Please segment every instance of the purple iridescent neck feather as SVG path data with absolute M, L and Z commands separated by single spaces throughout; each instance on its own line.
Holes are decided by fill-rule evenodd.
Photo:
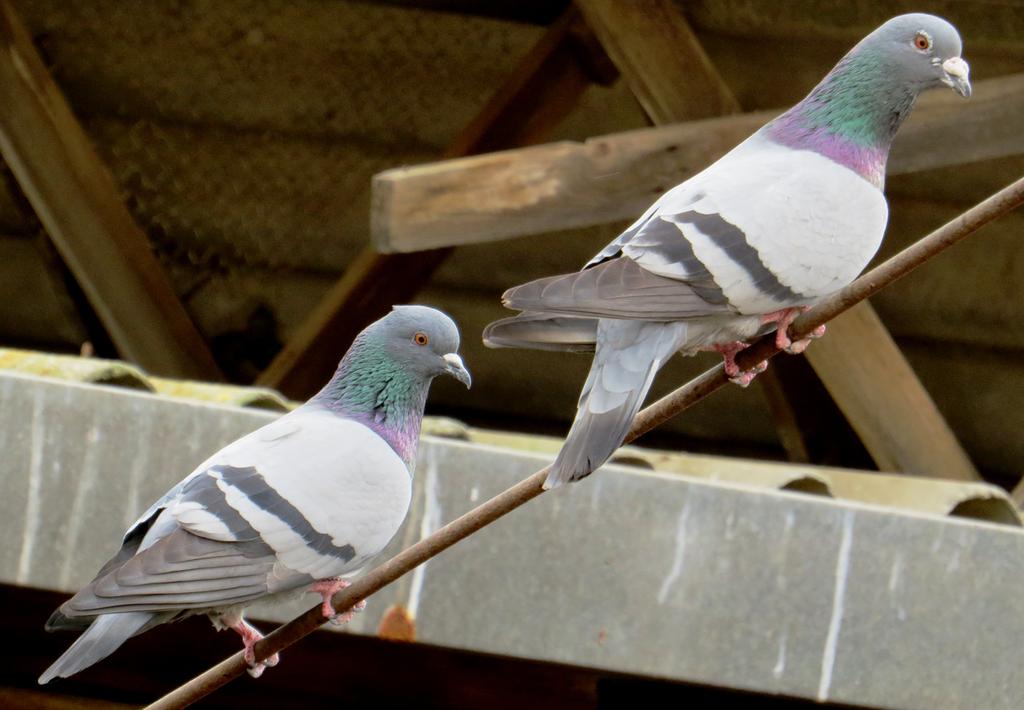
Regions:
M 430 379 L 414 374 L 391 357 L 386 347 L 367 336 L 365 332 L 358 337 L 342 360 L 332 380 L 310 401 L 326 408 L 338 415 L 364 424 L 387 442 L 412 472 L 415 462 L 422 421 Z
M 900 79 L 899 73 L 886 61 L 877 47 L 862 42 L 848 53 L 818 85 L 799 103 L 764 127 L 761 131 L 773 141 L 792 148 L 814 151 L 852 170 L 880 189 L 884 186 L 886 162 L 893 137 L 912 108 L 918 92 L 915 87 Z

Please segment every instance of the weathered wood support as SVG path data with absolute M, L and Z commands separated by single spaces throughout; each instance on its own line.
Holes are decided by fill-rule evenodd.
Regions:
M 774 116 L 776 112 L 757 112 L 695 121 L 592 138 L 582 143 L 564 142 L 385 171 L 374 177 L 373 241 L 381 251 L 409 251 L 483 242 L 633 219 L 666 190 L 710 164 Z M 1024 153 L 1024 131 L 1019 130 L 1020 116 L 1024 114 L 1024 73 L 977 82 L 970 102 L 946 92 L 926 93 L 895 141 L 888 172 L 895 175 L 958 165 L 981 160 Z
M 0 151 L 53 242 L 82 287 L 121 355 L 156 374 L 203 379 L 222 379 L 206 343 L 189 316 L 151 250 L 151 246 L 119 197 L 117 187 L 42 61 L 28 33 L 8 0 L 0 0 Z
M 881 470 L 961 480 L 982 480 L 980 476 L 927 392 L 868 301 L 864 301 L 830 322 L 827 335 L 809 347 L 805 355 Z
M 256 382 L 261 385 L 275 387 L 293 398 L 304 398 L 314 392 L 329 376 L 348 344 L 365 325 L 386 313 L 392 305 L 412 299 L 452 250 L 439 249 L 409 254 L 382 254 L 372 247 L 365 247 Z M 554 23 L 489 102 L 444 152 L 447 157 L 466 155 L 512 145 L 527 145 L 539 141 L 574 108 L 579 97 L 592 81 L 595 62 L 585 62 L 587 49 L 579 37 L 580 27 L 577 14 L 570 10 Z
M 577 6 L 652 122 L 659 125 L 690 119 L 740 112 L 740 104 L 720 76 L 676 4 L 670 0 L 647 0 L 625 3 L 614 0 L 576 0 Z

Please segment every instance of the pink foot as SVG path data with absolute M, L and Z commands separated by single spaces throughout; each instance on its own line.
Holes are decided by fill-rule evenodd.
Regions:
M 732 342 L 710 346 L 708 350 L 719 353 L 723 356 L 723 363 L 726 374 L 731 378 L 740 375 L 741 371 L 735 361 L 735 355 L 750 346 L 742 341 L 732 341 Z
M 788 337 L 788 329 L 797 316 L 807 311 L 809 307 L 803 306 L 784 309 L 761 315 L 761 324 L 777 323 L 775 342 L 777 348 L 791 354 L 800 354 L 807 348 L 811 340 L 822 337 L 825 332 L 825 325 L 819 326 L 806 337 L 795 342 Z
M 787 330 L 796 317 L 809 309 L 803 305 L 802 307 L 788 308 L 779 310 L 761 315 L 761 324 L 777 323 L 775 342 L 778 349 L 785 350 L 791 346 L 792 342 L 788 336 Z
M 785 350 L 788 354 L 799 354 L 805 351 L 810 344 L 812 340 L 822 337 L 827 330 L 824 324 L 814 329 L 808 336 L 800 340 L 792 342 Z
M 768 365 L 767 361 L 762 361 L 749 370 L 739 372 L 738 374 L 729 378 L 731 382 L 743 388 L 748 387 L 750 383 L 754 380 L 757 375 L 763 372 L 767 369 Z
M 332 602 L 332 598 L 334 594 L 350 586 L 350 582 L 341 578 L 329 578 L 315 581 L 310 588 L 311 592 L 320 594 L 322 598 L 322 604 L 321 608 L 324 618 L 330 620 L 332 624 L 339 626 L 350 621 L 355 612 L 361 612 L 366 606 L 365 600 L 361 600 L 348 610 L 339 614 L 335 611 Z
M 280 659 L 279 654 L 276 653 L 259 663 L 255 662 L 254 645 L 263 638 L 262 634 L 255 628 L 239 617 L 238 621 L 229 626 L 241 636 L 244 646 L 244 658 L 249 666 L 248 672 L 252 677 L 257 678 L 261 676 L 266 667 L 272 667 L 277 665 Z
M 710 346 L 707 350 L 717 352 L 723 356 L 723 364 L 725 372 L 733 383 L 745 388 L 752 382 L 755 377 L 767 368 L 767 361 L 763 361 L 749 370 L 744 371 L 739 368 L 735 361 L 735 355 L 747 348 L 750 344 L 740 341 L 732 341 L 732 342 Z

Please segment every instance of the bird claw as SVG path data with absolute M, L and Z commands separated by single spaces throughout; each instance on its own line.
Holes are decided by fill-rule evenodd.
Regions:
M 366 600 L 360 600 L 347 611 L 340 613 L 334 613 L 331 606 L 332 615 L 328 615 L 326 611 L 322 610 L 325 615 L 333 626 L 341 626 L 351 621 L 355 613 L 362 612 L 366 607 Z
M 783 349 L 789 354 L 798 355 L 805 351 L 812 341 L 821 337 L 825 334 L 826 330 L 825 325 L 820 325 L 808 334 L 805 338 L 793 342 Z
M 723 364 L 726 374 L 731 378 L 740 375 L 742 372 L 735 361 L 735 355 L 750 346 L 749 344 L 742 341 L 735 341 L 727 343 L 712 345 L 703 349 L 719 353 L 723 358 Z
M 246 649 L 245 655 L 245 659 L 248 665 L 247 672 L 252 678 L 259 678 L 267 668 L 276 666 L 280 660 L 280 655 L 276 653 L 270 656 L 263 661 L 258 663 L 255 662 L 255 655 L 251 647 Z
M 765 371 L 768 365 L 767 361 L 762 361 L 751 369 L 743 371 L 738 371 L 737 374 L 730 377 L 730 381 L 743 388 L 747 388 L 757 375 Z
M 736 354 L 749 347 L 749 344 L 742 341 L 733 341 L 728 343 L 712 345 L 704 349 L 723 355 L 723 366 L 726 374 L 733 383 L 745 388 L 752 382 L 755 377 L 767 368 L 767 361 L 762 361 L 752 368 L 742 371 L 735 361 Z
M 775 340 L 775 345 L 778 350 L 784 350 L 788 352 L 794 344 L 788 335 L 788 328 L 797 317 L 809 309 L 805 306 L 797 307 L 787 308 L 764 314 L 761 317 L 761 324 L 776 323 Z M 806 348 L 806 344 L 802 347 Z
M 340 613 L 336 612 L 333 606 L 332 598 L 335 593 L 348 587 L 351 583 L 343 578 L 329 578 L 322 580 L 317 580 L 311 586 L 310 591 L 321 595 L 322 599 L 321 610 L 322 615 L 333 625 L 340 626 L 351 621 L 354 613 L 362 611 L 366 606 L 365 600 L 360 600 L 349 609 Z
M 258 663 L 256 661 L 254 647 L 257 642 L 263 639 L 263 635 L 254 627 L 247 623 L 244 619 L 238 618 L 238 620 L 229 626 L 241 636 L 244 646 L 244 659 L 248 666 L 247 671 L 252 678 L 259 678 L 267 667 L 276 666 L 280 660 L 279 654 L 275 653 Z
M 351 621 L 353 617 L 353 612 L 350 610 L 340 613 L 335 613 L 331 615 L 324 614 L 331 625 L 335 626 L 341 626 Z

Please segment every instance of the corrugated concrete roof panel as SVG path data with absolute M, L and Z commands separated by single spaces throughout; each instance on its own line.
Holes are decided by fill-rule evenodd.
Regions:
M 731 457 L 713 456 L 626 446 L 613 456 L 613 462 L 714 480 L 722 480 L 771 489 L 792 490 L 896 508 L 945 515 L 952 514 L 1020 526 L 1021 516 L 1004 490 L 988 483 L 961 482 L 903 475 L 890 475 L 822 466 L 786 464 Z M 157 393 L 177 399 L 282 412 L 297 405 L 271 389 L 152 377 L 138 368 L 121 361 L 0 348 L 0 378 L 5 371 L 91 384 L 111 385 Z M 470 427 L 452 418 L 426 416 L 422 430 L 426 434 L 554 457 L 561 445 L 560 438 Z
M 1024 532 L 1014 527 L 901 512 L 823 498 L 612 466 L 583 483 L 552 492 L 480 532 L 373 597 L 349 631 L 369 634 L 387 607 L 398 603 L 416 618 L 418 638 L 427 643 L 643 675 L 882 708 L 1016 708 L 1024 691 L 1020 638 L 1024 631 L 1023 573 L 1011 562 L 1024 552 Z M 185 402 L 140 392 L 8 374 L 0 376 L 0 447 L 4 450 L 0 520 L 5 538 L 17 542 L 0 549 L 0 581 L 70 590 L 89 579 L 135 514 L 211 450 L 274 416 L 269 413 Z M 390 549 L 407 545 L 532 472 L 550 457 L 428 437 L 421 449 L 411 514 Z M 274 617 L 311 605 L 311 597 Z

